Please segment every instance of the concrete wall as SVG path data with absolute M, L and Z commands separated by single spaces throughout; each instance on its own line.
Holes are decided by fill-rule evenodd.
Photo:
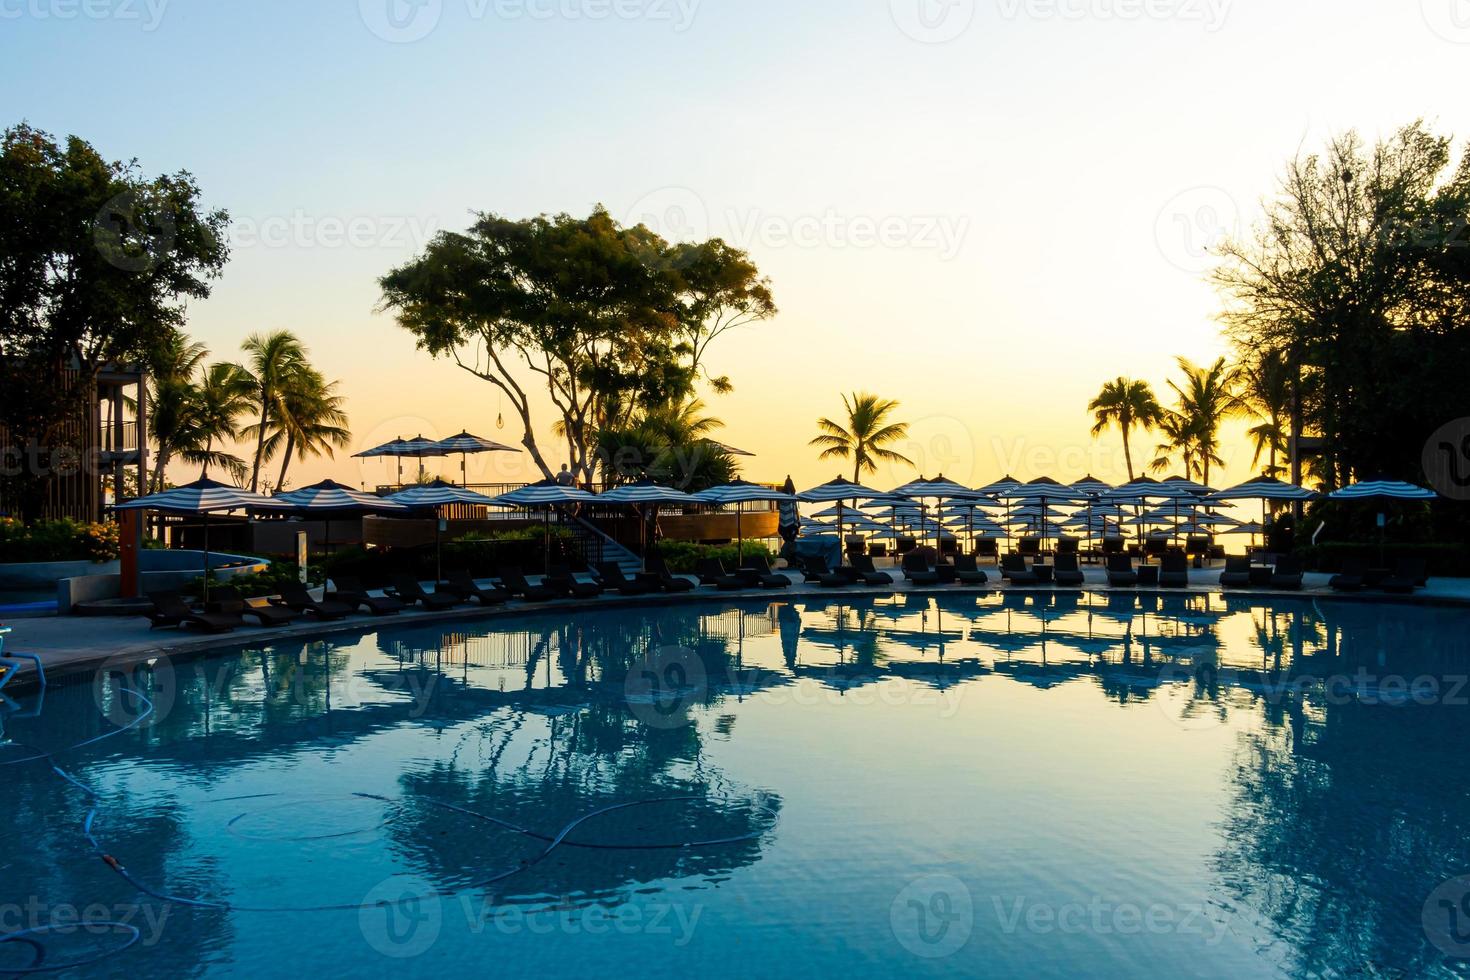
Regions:
M 200 577 L 203 564 L 202 552 L 170 551 L 142 552 L 140 558 L 142 592 L 182 588 Z M 120 597 L 121 593 L 121 574 L 90 574 L 53 580 L 57 590 L 58 614 L 67 615 L 77 603 Z M 268 561 L 210 552 L 210 565 L 219 581 L 226 581 L 237 575 L 262 572 L 270 565 Z M 97 565 L 89 567 L 101 569 L 107 566 Z
M 43 589 L 63 578 L 99 574 L 116 574 L 120 571 L 118 562 L 96 563 L 85 561 L 71 561 L 69 562 L 9 563 L 0 564 L 0 589 L 25 590 Z

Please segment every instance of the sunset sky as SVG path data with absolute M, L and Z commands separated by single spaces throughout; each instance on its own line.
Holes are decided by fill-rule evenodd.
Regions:
M 644 221 L 671 238 L 720 236 L 747 250 L 772 281 L 780 316 L 725 339 L 711 359 L 738 387 L 711 407 L 728 424 L 720 439 L 755 453 L 747 477 L 809 486 L 838 472 L 806 446 L 818 415 L 839 413 L 841 392 L 867 389 L 900 401 L 921 470 L 978 485 L 1001 475 L 1124 478 L 1117 434 L 1093 442 L 1085 406 L 1103 380 L 1125 373 L 1151 380 L 1166 400 L 1176 354 L 1204 362 L 1224 352 L 1204 247 L 1219 230 L 1249 226 L 1289 156 L 1353 126 L 1370 139 L 1423 116 L 1440 132 L 1470 137 L 1464 68 L 1470 61 L 1470 5 L 1464 0 L 926 0 L 293 0 L 0 0 L 0 120 L 88 138 L 109 158 L 136 157 L 148 172 L 192 170 L 211 205 L 232 212 L 233 257 L 212 298 L 189 310 L 190 332 L 228 360 L 246 333 L 287 327 L 302 337 L 327 376 L 342 379 L 358 449 L 399 436 L 446 436 L 464 429 L 511 443 L 520 435 L 491 387 L 421 353 L 389 317 L 375 314 L 377 277 L 415 253 L 436 228 L 464 228 L 472 212 L 585 214 L 600 201 L 621 221 Z M 294 486 L 327 476 L 371 486 L 389 476 L 388 464 L 338 459 L 297 468 Z M 528 456 L 470 460 L 473 481 L 533 478 Z M 1232 439 L 1220 485 L 1250 476 L 1250 449 Z M 872 478 L 885 487 L 916 475 L 906 468 Z M 543 445 L 560 461 L 542 410 Z

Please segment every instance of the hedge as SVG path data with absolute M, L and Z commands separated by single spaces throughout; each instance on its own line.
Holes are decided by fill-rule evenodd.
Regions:
M 116 559 L 119 553 L 118 526 L 114 523 L 85 523 L 67 519 L 40 521 L 27 525 L 17 519 L 0 517 L 0 563 L 28 563 L 78 561 L 106 562 Z

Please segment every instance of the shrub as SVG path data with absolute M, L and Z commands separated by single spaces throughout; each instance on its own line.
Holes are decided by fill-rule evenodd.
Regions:
M 763 557 L 770 561 L 776 556 L 767 546 L 758 542 L 746 541 L 737 556 L 737 544 L 707 545 L 678 541 L 663 541 L 658 548 L 671 572 L 677 574 L 690 574 L 695 572 L 699 561 L 713 559 L 723 562 L 726 568 L 735 568 L 744 558 Z
M 119 542 L 117 525 L 111 522 L 92 524 L 67 519 L 40 521 L 27 525 L 14 518 L 0 518 L 0 563 L 80 561 L 105 562 L 118 558 Z

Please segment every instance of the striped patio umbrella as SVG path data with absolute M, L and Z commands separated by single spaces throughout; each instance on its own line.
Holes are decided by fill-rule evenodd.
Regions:
M 794 494 L 738 479 L 729 483 L 709 489 L 693 495 L 695 499 L 705 503 L 735 507 L 737 519 L 737 554 L 743 561 L 743 531 L 741 523 L 742 508 L 745 503 L 758 502 L 796 505 L 796 498 Z
M 436 578 L 442 582 L 442 551 L 440 509 L 446 506 L 459 505 L 496 506 L 494 499 L 459 486 L 438 480 L 429 484 L 408 489 L 385 499 L 414 511 L 432 511 L 435 519 Z
M 921 478 L 895 489 L 892 495 L 914 499 L 934 499 L 937 504 L 943 501 L 966 500 L 976 500 L 982 497 L 980 493 L 941 475 L 934 479 Z M 941 532 L 939 523 L 935 521 L 935 540 L 936 554 L 940 551 Z
M 203 562 L 204 600 L 208 600 L 209 578 L 209 514 L 243 510 L 286 511 L 290 505 L 280 505 L 272 498 L 205 478 L 191 484 L 117 504 L 113 511 L 144 511 L 151 510 L 163 513 L 201 516 L 203 520 Z
M 381 497 L 348 487 L 328 479 L 314 486 L 276 495 L 273 500 L 288 507 L 293 516 L 322 519 L 324 529 L 324 546 L 331 552 L 330 529 L 331 521 L 335 518 L 340 520 L 367 514 L 388 515 L 408 513 L 408 508 Z
M 550 478 L 491 499 L 496 506 L 520 509 L 545 509 L 545 561 L 549 570 L 550 562 L 550 529 L 552 509 L 557 506 L 586 503 L 595 503 L 598 499 L 595 495 L 575 487 L 564 486 Z
M 1206 506 L 1242 500 L 1260 500 L 1262 504 L 1262 526 L 1269 525 L 1269 508 L 1271 502 L 1304 502 L 1316 499 L 1321 495 L 1275 478 L 1263 476 L 1228 489 L 1214 492 L 1203 498 L 1201 502 Z
M 841 477 L 837 478 L 818 487 L 813 488 L 797 495 L 800 501 L 808 503 L 837 503 L 840 511 L 845 508 L 846 501 L 870 500 L 874 498 L 887 497 L 891 495 L 867 487 Z M 842 537 L 843 519 L 838 517 L 838 536 Z
M 402 458 L 418 458 L 420 466 L 420 475 L 424 472 L 423 459 L 429 457 L 438 457 L 446 455 L 442 450 L 438 449 L 436 443 L 420 435 L 416 439 L 408 440 L 400 438 L 355 455 L 354 458 L 396 458 L 398 465 L 398 483 L 402 485 Z
M 1082 505 L 1088 503 L 1095 498 L 1086 493 L 1061 484 L 1051 478 L 1040 478 L 1029 483 L 1016 486 L 996 495 L 1011 502 L 1024 501 L 1039 507 L 1041 520 L 1040 528 L 1043 541 L 1048 537 L 1048 511 L 1052 505 Z
M 467 456 L 471 454 L 479 454 L 497 452 L 519 453 L 519 449 L 476 436 L 466 431 L 435 443 L 435 447 L 444 455 L 461 455 L 461 465 L 462 481 L 467 487 Z
M 1008 475 L 986 486 L 979 488 L 975 491 L 978 495 L 993 497 L 1003 497 L 1003 491 L 1007 491 L 1021 485 L 1020 481 Z
M 1428 501 L 1438 499 L 1438 494 L 1431 490 L 1404 482 L 1379 480 L 1363 482 L 1345 487 L 1330 494 L 1330 499 L 1344 501 Z M 1385 548 L 1386 515 L 1380 511 L 1377 521 L 1379 534 L 1380 565 L 1382 565 Z
M 666 503 L 683 504 L 698 503 L 697 498 L 676 489 L 659 485 L 648 479 L 643 479 L 634 483 L 605 492 L 598 497 L 599 502 L 632 506 L 638 509 L 640 516 L 640 538 L 643 548 L 645 572 L 648 567 L 648 551 L 647 534 L 648 516 L 650 512 L 656 522 L 659 506 Z

